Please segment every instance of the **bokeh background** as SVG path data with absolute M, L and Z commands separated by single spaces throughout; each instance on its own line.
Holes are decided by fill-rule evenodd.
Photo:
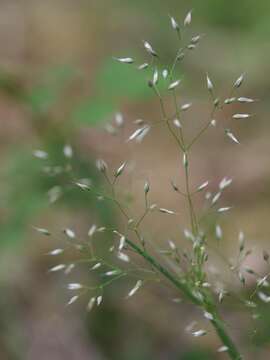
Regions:
M 104 158 L 113 169 L 126 159 L 135 164 L 135 173 L 120 184 L 125 192 L 131 192 L 132 209 L 141 214 L 143 203 L 143 186 L 145 179 L 151 182 L 151 200 L 165 207 L 177 210 L 181 215 L 180 224 L 176 219 L 156 214 L 142 225 L 147 235 L 161 246 L 171 237 L 180 245 L 186 217 L 183 200 L 170 189 L 170 178 L 182 183 L 179 159 L 174 143 L 161 127 L 155 127 L 140 146 L 127 145 L 124 141 L 134 128 L 133 121 L 139 117 L 151 122 L 159 118 L 158 103 L 145 84 L 145 77 L 130 67 L 113 62 L 112 56 L 131 56 L 143 62 L 146 57 L 142 47 L 142 39 L 148 39 L 161 55 L 161 62 L 169 62 L 177 49 L 177 39 L 171 29 L 168 14 L 181 21 L 189 10 L 193 8 L 192 34 L 201 33 L 205 35 L 197 49 L 177 69 L 185 84 L 181 91 L 181 103 L 193 101 L 194 105 L 184 121 L 190 135 L 203 124 L 209 115 L 210 108 L 204 74 L 209 73 L 220 96 L 228 94 L 233 83 L 242 72 L 246 74 L 240 95 L 259 99 L 248 111 L 255 115 L 251 119 L 228 124 L 242 143 L 237 147 L 217 129 L 212 129 L 194 148 L 192 155 L 192 182 L 194 186 L 209 178 L 214 189 L 223 176 L 233 177 L 233 185 L 222 198 L 222 204 L 234 206 L 233 211 L 220 221 L 226 234 L 220 251 L 230 257 L 238 246 L 237 235 L 240 228 L 246 232 L 247 246 L 254 250 L 247 264 L 263 275 L 268 271 L 262 260 L 261 249 L 269 250 L 270 172 L 269 102 L 270 4 L 268 0 L 253 1 L 213 0 L 122 1 L 112 0 L 0 0 L 0 150 L 0 176 L 1 185 L 0 208 L 1 257 L 0 266 L 0 360 L 77 360 L 222 359 L 227 357 L 216 353 L 219 343 L 213 331 L 201 339 L 193 339 L 184 329 L 193 320 L 203 319 L 189 304 L 172 302 L 177 295 L 170 289 L 149 285 L 128 301 L 123 300 L 132 283 L 124 281 L 108 289 L 102 306 L 87 315 L 83 299 L 67 309 L 68 294 L 65 288 L 66 280 L 62 274 L 53 276 L 46 271 L 56 262 L 43 254 L 60 245 L 63 227 L 71 227 L 83 238 L 93 223 L 121 226 L 122 220 L 115 208 L 100 202 L 71 186 L 72 178 L 90 178 L 98 183 L 103 181 L 95 168 L 95 158 Z M 224 311 L 232 333 L 249 359 L 270 359 L 270 311 L 268 306 L 261 306 L 261 317 L 255 326 L 237 302 L 228 299 Z M 44 161 L 33 157 L 33 150 L 41 149 L 49 153 L 49 164 L 68 166 L 62 150 L 65 144 L 71 144 L 74 150 L 72 172 L 48 177 L 41 170 Z M 103 131 L 104 126 L 112 122 L 116 111 L 123 112 L 126 126 L 118 138 Z M 33 226 L 48 228 L 56 236 L 44 238 L 33 230 Z M 233 107 L 217 121 L 225 121 L 233 111 L 244 111 L 243 107 Z M 88 270 L 81 270 L 74 278 L 91 278 Z M 234 285 L 240 297 L 243 292 L 239 285 Z M 255 283 L 250 276 L 247 287 Z M 55 195 L 58 201 L 49 203 Z

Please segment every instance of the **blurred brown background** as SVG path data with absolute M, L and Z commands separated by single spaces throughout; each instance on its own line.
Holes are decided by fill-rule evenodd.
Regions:
M 164 64 L 171 61 L 177 48 L 177 39 L 170 26 L 168 13 L 181 22 L 188 11 L 193 8 L 193 20 L 190 34 L 205 34 L 198 47 L 178 69 L 178 74 L 184 79 L 180 103 L 192 101 L 194 107 L 184 116 L 185 130 L 190 138 L 208 119 L 210 111 L 209 99 L 205 84 L 205 73 L 209 73 L 219 96 L 226 97 L 233 83 L 242 72 L 246 74 L 240 95 L 260 99 L 254 105 L 233 105 L 216 119 L 230 127 L 242 144 L 238 146 L 230 142 L 219 128 L 211 128 L 194 148 L 192 155 L 192 185 L 196 186 L 208 179 L 213 192 L 223 176 L 233 177 L 233 185 L 222 195 L 222 206 L 233 206 L 232 212 L 220 221 L 226 235 L 222 244 L 222 252 L 229 256 L 234 255 L 239 229 L 246 233 L 248 247 L 254 249 L 248 264 L 262 275 L 268 271 L 262 262 L 261 249 L 269 250 L 270 171 L 269 150 L 269 57 L 270 1 L 197 0 L 187 1 L 76 0 L 32 1 L 1 0 L 0 5 L 0 136 L 1 186 L 0 209 L 1 238 L 0 359 L 51 360 L 96 359 L 123 360 L 166 359 L 190 360 L 227 358 L 215 353 L 219 344 L 213 332 L 201 339 L 190 338 L 184 328 L 193 320 L 203 318 L 191 306 L 170 301 L 177 296 L 172 290 L 151 285 L 142 290 L 131 300 L 123 301 L 132 281 L 111 287 L 100 309 L 86 315 L 84 302 L 80 301 L 69 308 L 65 307 L 68 297 L 62 274 L 53 276 L 46 271 L 56 262 L 43 254 L 60 245 L 63 227 L 72 227 L 83 238 L 91 224 L 121 224 L 121 219 L 113 207 L 101 203 L 70 186 L 70 173 L 46 177 L 41 170 L 42 161 L 31 156 L 35 148 L 48 152 L 50 165 L 67 166 L 62 150 L 65 144 L 71 144 L 74 150 L 72 165 L 75 178 L 90 178 L 99 183 L 103 183 L 95 168 L 95 158 L 103 157 L 113 169 L 126 160 L 135 165 L 135 175 L 121 182 L 121 187 L 132 194 L 132 210 L 141 213 L 143 205 L 143 183 L 149 179 L 151 186 L 151 201 L 178 212 L 180 219 L 155 214 L 145 221 L 143 228 L 148 236 L 162 247 L 172 237 L 179 245 L 187 219 L 183 200 L 171 191 L 170 180 L 175 179 L 179 185 L 183 183 L 177 148 L 162 127 L 156 126 L 140 145 L 126 145 L 125 140 L 134 129 L 133 121 L 139 117 L 153 123 L 160 117 L 158 103 L 146 85 L 144 75 L 113 61 L 112 56 L 130 56 L 145 62 L 142 40 L 147 39 L 158 51 Z M 270 358 L 269 307 L 262 307 L 257 331 L 237 302 L 231 299 L 225 307 L 225 312 L 233 334 L 250 359 L 266 359 Z M 111 123 L 117 110 L 123 113 L 126 124 L 122 134 L 117 138 L 103 131 L 104 125 Z M 226 123 L 233 112 L 250 112 L 253 116 L 247 120 Z M 48 227 L 56 236 L 45 238 L 33 231 L 32 226 Z M 50 205 L 48 192 L 57 185 L 61 187 L 58 200 Z M 74 279 L 89 276 L 87 269 L 75 274 Z M 171 107 L 170 100 L 166 99 L 167 106 Z M 198 206 L 203 205 L 199 196 Z

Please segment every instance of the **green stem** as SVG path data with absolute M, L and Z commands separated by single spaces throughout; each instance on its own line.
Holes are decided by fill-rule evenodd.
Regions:
M 226 328 L 225 330 L 224 322 L 220 317 L 215 309 L 209 308 L 211 309 L 205 309 L 213 316 L 213 320 L 211 320 L 211 322 L 216 332 L 223 344 L 223 345 L 227 347 L 227 352 L 231 359 L 234 360 L 239 360 L 243 359 L 242 355 L 239 353 L 237 348 L 235 344 L 228 334 L 227 333 Z
M 172 274 L 164 267 L 153 257 L 143 249 L 142 249 L 137 245 L 128 239 L 126 239 L 126 243 L 141 256 L 154 268 L 172 283 L 188 298 L 195 304 L 200 305 L 201 303 L 199 299 L 195 296 L 186 283 L 178 279 Z
M 196 305 L 200 307 L 212 315 L 212 320 L 210 320 L 218 335 L 223 345 L 227 347 L 227 352 L 231 359 L 232 360 L 241 360 L 242 357 L 238 351 L 236 346 L 233 341 L 228 334 L 225 328 L 224 323 L 217 311 L 215 304 L 210 300 L 202 301 L 197 298 L 189 287 L 186 283 L 180 280 L 173 274 L 164 267 L 154 258 L 148 253 L 144 250 L 128 239 L 126 239 L 126 243 L 138 254 L 144 258 L 150 265 L 160 273 L 171 283 Z

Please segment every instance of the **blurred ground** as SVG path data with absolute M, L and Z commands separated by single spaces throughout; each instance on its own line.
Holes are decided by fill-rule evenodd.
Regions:
M 230 256 L 234 253 L 239 229 L 243 229 L 247 235 L 248 246 L 255 249 L 249 264 L 262 274 L 266 272 L 260 255 L 262 248 L 269 250 L 270 171 L 269 162 L 269 81 L 268 76 L 270 48 L 269 41 L 269 2 L 204 0 L 184 1 L 161 1 L 79 0 L 29 1 L 1 0 L 0 5 L 0 127 L 1 194 L 0 202 L 1 245 L 0 360 L 71 359 L 115 360 L 174 359 L 188 360 L 203 359 L 226 359 L 214 353 L 219 344 L 213 333 L 202 339 L 192 339 L 183 331 L 191 321 L 200 317 L 191 306 L 170 302 L 175 295 L 171 290 L 159 290 L 153 285 L 128 302 L 122 300 L 130 284 L 122 284 L 109 290 L 101 310 L 86 316 L 83 303 L 67 309 L 64 305 L 68 300 L 62 277 L 47 275 L 47 269 L 54 264 L 43 254 L 57 246 L 57 241 L 44 239 L 33 232 L 31 225 L 49 228 L 60 237 L 61 230 L 69 225 L 83 236 L 94 221 L 100 225 L 121 222 L 116 212 L 68 189 L 60 200 L 53 205 L 48 204 L 47 192 L 56 182 L 61 185 L 70 181 L 69 174 L 48 180 L 40 173 L 40 162 L 32 157 L 33 150 L 39 148 L 48 151 L 53 162 L 60 165 L 64 163 L 62 149 L 64 144 L 71 143 L 75 151 L 74 168 L 81 177 L 97 177 L 94 167 L 94 159 L 102 157 L 114 168 L 127 159 L 136 164 L 135 176 L 120 185 L 137 197 L 131 208 L 136 211 L 142 211 L 143 201 L 142 191 L 145 178 L 151 182 L 151 199 L 162 207 L 177 210 L 180 220 L 155 214 L 143 224 L 147 234 L 161 245 L 171 236 L 181 245 L 180 233 L 187 222 L 183 200 L 175 196 L 170 187 L 172 177 L 181 185 L 180 161 L 174 144 L 161 126 L 155 126 L 141 146 L 127 145 L 124 141 L 134 128 L 132 121 L 138 118 L 153 122 L 160 118 L 157 102 L 141 85 L 140 78 L 113 64 L 112 56 L 136 56 L 143 60 L 142 39 L 149 39 L 162 54 L 164 62 L 175 53 L 176 45 L 169 21 L 168 13 L 180 20 L 193 8 L 193 32 L 205 34 L 202 43 L 183 65 L 184 79 L 181 102 L 193 102 L 194 106 L 184 119 L 186 130 L 189 136 L 208 119 L 210 109 L 205 84 L 205 73 L 209 72 L 221 97 L 228 93 L 231 85 L 242 72 L 247 74 L 240 94 L 260 100 L 251 106 L 252 119 L 235 124 L 229 123 L 242 144 L 236 148 L 217 128 L 212 128 L 194 148 L 191 161 L 194 187 L 208 179 L 212 190 L 225 175 L 233 178 L 233 185 L 225 194 L 222 200 L 224 205 L 231 205 L 235 208 L 221 223 L 227 232 L 222 251 Z M 233 302 L 225 310 L 228 323 L 232 323 L 232 330 L 242 347 L 253 339 L 253 344 L 245 347 L 250 359 L 266 360 L 270 357 L 269 309 L 263 309 L 263 319 L 258 334 L 247 334 L 248 321 Z M 120 139 L 103 132 L 100 126 L 112 119 L 115 111 L 122 111 L 127 124 Z M 216 119 L 228 124 L 223 113 Z M 168 98 L 165 105 L 170 107 L 172 102 Z M 240 112 L 248 106 L 234 108 Z

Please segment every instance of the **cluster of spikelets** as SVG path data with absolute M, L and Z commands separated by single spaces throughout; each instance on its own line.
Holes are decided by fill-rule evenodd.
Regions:
M 185 174 L 185 191 L 172 181 L 171 185 L 173 190 L 183 196 L 190 219 L 190 227 L 185 229 L 183 235 L 190 245 L 191 251 L 181 250 L 174 241 L 169 239 L 167 249 L 154 249 L 142 233 L 141 226 L 144 219 L 155 210 L 167 215 L 176 215 L 176 211 L 159 206 L 149 200 L 150 184 L 146 181 L 144 187 L 145 208 L 143 214 L 137 216 L 130 216 L 128 206 L 119 199 L 117 185 L 120 178 L 130 171 L 127 160 L 112 172 L 105 161 L 100 159 L 96 161 L 97 170 L 103 175 L 108 186 L 104 189 L 92 183 L 91 179 L 80 179 L 72 183 L 82 191 L 90 192 L 100 201 L 109 201 L 115 205 L 126 221 L 126 227 L 122 229 L 91 225 L 86 240 L 80 240 L 72 228 L 63 229 L 66 246 L 52 250 L 48 255 L 59 257 L 70 247 L 81 254 L 79 260 L 73 263 L 65 264 L 60 262 L 48 271 L 53 272 L 63 271 L 65 275 L 69 275 L 75 267 L 84 264 L 92 271 L 97 271 L 101 278 L 100 283 L 96 285 L 89 285 L 78 282 L 69 282 L 66 288 L 75 294 L 68 300 L 68 306 L 83 296 L 87 296 L 87 311 L 102 303 L 104 289 L 115 281 L 128 276 L 134 279 L 134 286 L 126 292 L 125 297 L 132 297 L 146 282 L 166 278 L 194 303 L 202 308 L 204 317 L 214 325 L 222 341 L 222 345 L 218 348 L 219 352 L 228 352 L 232 359 L 241 359 L 230 341 L 223 333 L 216 312 L 211 303 L 221 303 L 225 296 L 231 295 L 231 290 L 226 288 L 221 279 L 211 282 L 206 266 L 209 261 L 209 254 L 206 234 L 198 218 L 199 210 L 194 208 L 193 197 L 199 193 L 204 194 L 208 208 L 208 216 L 215 212 L 218 216 L 230 210 L 232 206 L 218 206 L 222 193 L 232 183 L 232 179 L 225 177 L 219 182 L 218 189 L 212 193 L 208 190 L 209 182 L 205 181 L 192 190 L 189 181 L 189 152 L 191 148 L 210 127 L 220 126 L 225 135 L 237 145 L 239 141 L 230 128 L 224 128 L 215 118 L 218 112 L 224 112 L 224 107 L 237 103 L 252 103 L 256 100 L 236 94 L 244 81 L 244 74 L 233 83 L 229 96 L 224 99 L 218 97 L 213 83 L 208 74 L 206 76 L 205 86 L 210 95 L 211 109 L 210 117 L 200 131 L 187 141 L 182 120 L 183 112 L 190 111 L 192 103 L 179 104 L 177 92 L 182 80 L 175 78 L 175 67 L 184 60 L 189 51 L 194 50 L 201 39 L 201 35 L 194 35 L 183 45 L 187 30 L 191 23 L 193 13 L 189 12 L 181 25 L 172 17 L 170 17 L 171 25 L 177 36 L 180 46 L 170 67 L 164 67 L 160 62 L 159 54 L 147 40 L 142 42 L 150 61 L 137 65 L 132 57 L 115 58 L 117 61 L 128 66 L 135 66 L 138 71 L 147 71 L 147 84 L 158 99 L 161 113 L 161 119 L 150 124 L 140 119 L 134 121 L 135 129 L 127 138 L 126 142 L 141 142 L 155 125 L 165 126 L 182 153 L 183 170 Z M 235 261 L 227 261 L 228 269 L 245 286 L 245 272 L 254 275 L 257 284 L 250 295 L 241 301 L 252 311 L 252 316 L 256 317 L 257 301 L 270 302 L 270 297 L 264 289 L 268 287 L 268 275 L 257 274 L 253 269 L 243 267 L 243 263 L 252 251 L 246 248 L 244 234 L 240 230 L 238 254 Z M 99 234 L 105 232 L 114 240 L 114 244 L 108 249 L 112 256 L 110 262 L 99 256 L 95 248 L 95 239 Z M 125 124 L 123 115 L 119 112 L 112 123 L 106 125 L 106 131 L 116 135 Z M 72 170 L 69 166 L 61 167 L 53 166 L 44 166 L 44 171 L 50 175 Z M 56 201 L 65 190 L 56 184 L 48 193 L 51 202 Z M 187 327 L 187 331 L 197 337 L 205 335 L 207 331 L 192 324 Z M 168 114 L 163 96 L 172 96 L 175 105 L 174 114 Z M 220 225 L 216 222 L 214 235 L 219 242 L 223 237 L 223 231 Z M 49 160 L 48 154 L 41 150 L 36 150 L 33 155 L 45 161 Z M 250 113 L 236 113 L 231 116 L 233 120 L 250 118 Z M 65 145 L 64 154 L 68 160 L 72 158 L 73 152 L 70 145 Z M 166 257 L 166 264 L 170 264 L 168 269 L 159 263 L 160 256 Z M 36 227 L 37 231 L 47 236 L 51 235 L 48 230 Z M 268 252 L 263 252 L 264 262 L 269 263 Z M 160 82 L 165 88 L 165 92 L 159 89 Z M 144 261 L 137 262 L 140 256 Z

